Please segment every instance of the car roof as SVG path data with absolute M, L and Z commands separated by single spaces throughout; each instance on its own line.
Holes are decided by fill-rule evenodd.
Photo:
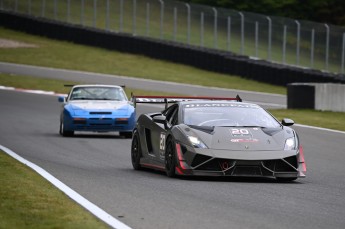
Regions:
M 120 86 L 116 85 L 112 85 L 96 84 L 81 84 L 79 85 L 74 85 L 73 88 L 82 87 L 103 87 L 118 88 L 123 88 Z

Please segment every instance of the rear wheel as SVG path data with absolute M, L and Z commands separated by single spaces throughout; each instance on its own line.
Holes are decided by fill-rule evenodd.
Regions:
M 133 136 L 131 148 L 131 157 L 132 165 L 135 170 L 137 170 L 141 169 L 140 160 L 140 159 L 142 155 L 141 151 L 139 135 L 137 131 L 135 131 Z
M 174 177 L 176 176 L 175 171 L 176 161 L 176 157 L 174 141 L 173 142 L 172 138 L 169 138 L 166 144 L 165 159 L 165 167 L 166 173 L 168 177 Z
M 121 137 L 128 138 L 132 138 L 132 132 L 119 132 L 119 134 Z
M 62 120 L 60 123 L 60 129 L 59 131 L 60 135 L 64 136 L 65 137 L 69 137 L 74 135 L 74 131 L 69 131 L 65 130 L 64 125 Z

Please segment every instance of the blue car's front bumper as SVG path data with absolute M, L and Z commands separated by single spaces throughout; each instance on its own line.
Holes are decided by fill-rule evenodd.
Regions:
M 68 131 L 113 131 L 128 132 L 132 131 L 135 125 L 135 112 L 130 115 L 132 116 L 121 116 L 114 114 L 97 114 L 86 116 L 71 116 L 69 112 L 65 110 L 63 114 L 63 119 L 64 129 Z

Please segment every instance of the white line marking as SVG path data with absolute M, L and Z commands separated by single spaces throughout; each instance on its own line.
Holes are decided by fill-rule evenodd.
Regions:
M 295 126 L 306 128 L 314 129 L 323 131 L 327 131 L 336 133 L 345 134 L 345 132 L 343 131 L 335 130 L 326 128 L 311 126 L 299 124 L 295 124 Z
M 64 94 L 56 93 L 52 91 L 35 90 L 27 89 L 16 88 L 12 87 L 8 87 L 0 85 L 0 89 L 3 90 L 12 90 L 21 92 L 37 94 L 49 95 L 58 96 L 67 96 L 67 94 Z
M 53 176 L 46 171 L 40 167 L 23 158 L 4 146 L 0 145 L 0 149 L 20 162 L 26 165 L 35 171 L 72 199 L 89 211 L 94 215 L 107 224 L 114 228 L 121 229 L 130 229 L 130 227 L 126 225 L 109 214 L 94 204 L 89 201 L 73 190 Z

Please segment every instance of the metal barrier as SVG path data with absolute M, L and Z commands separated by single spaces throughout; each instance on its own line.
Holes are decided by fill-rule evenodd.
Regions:
M 217 8 L 168 0 L 0 0 L 0 9 L 13 12 L 65 22 L 115 32 L 176 42 L 188 45 L 225 51 L 247 56 L 253 59 L 260 59 L 280 64 L 320 70 L 340 74 L 344 77 L 345 69 L 345 28 L 336 26 L 305 21 L 300 21 L 279 17 L 273 17 L 246 12 L 242 12 L 221 8 Z
M 344 99 L 345 95 L 345 85 L 341 84 L 327 83 L 292 83 L 287 85 L 288 108 L 293 109 L 295 108 L 300 109 L 312 109 L 324 111 L 345 112 L 345 103 Z

